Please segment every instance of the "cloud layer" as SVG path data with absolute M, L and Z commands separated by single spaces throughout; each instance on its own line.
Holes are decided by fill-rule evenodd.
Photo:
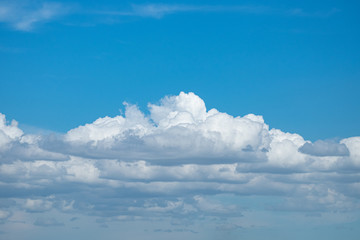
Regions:
M 213 200 L 218 196 L 228 196 L 232 199 L 249 196 L 277 198 L 282 200 L 266 205 L 272 211 L 298 211 L 303 212 L 354 211 L 360 208 L 360 136 L 334 141 L 319 141 L 312 143 L 303 139 L 300 135 L 269 128 L 262 116 L 251 114 L 240 117 L 235 117 L 214 109 L 207 110 L 204 101 L 193 93 L 181 92 L 178 96 L 166 96 L 157 104 L 148 104 L 149 114 L 144 114 L 136 106 L 125 103 L 125 114 L 113 117 L 104 117 L 70 130 L 64 135 L 27 135 L 19 128 L 16 121 L 7 122 L 4 115 L 0 113 L 0 183 L 1 199 L 0 222 L 5 223 L 11 220 L 16 212 L 43 214 L 53 211 L 70 214 L 98 216 L 100 223 L 149 217 L 196 218 L 204 216 L 241 217 L 244 210 L 239 204 Z M 31 222 L 38 226 L 61 226 L 65 224 L 52 217 L 42 216 Z

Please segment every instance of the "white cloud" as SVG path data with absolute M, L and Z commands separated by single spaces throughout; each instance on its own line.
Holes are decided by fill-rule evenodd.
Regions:
M 65 160 L 69 158 L 64 155 L 57 153 L 50 152 L 42 149 L 38 146 L 39 141 L 41 141 L 41 136 L 31 135 L 25 135 L 22 130 L 18 128 L 18 124 L 14 119 L 8 125 L 5 115 L 0 113 L 0 156 L 1 162 L 8 162 L 17 159 L 24 161 L 25 160 Z
M 249 13 L 253 14 L 268 13 L 274 11 L 271 8 L 262 6 L 240 5 L 197 5 L 175 4 L 159 4 L 149 3 L 147 4 L 132 4 L 130 10 L 126 11 L 96 11 L 97 14 L 111 15 L 126 16 L 134 16 L 148 18 L 161 18 L 167 15 L 179 13 L 192 12 L 228 12 Z
M 204 101 L 193 93 L 182 93 L 178 95 L 165 97 L 157 104 L 149 104 L 149 115 L 144 114 L 135 106 L 126 104 L 125 116 L 103 117 L 93 122 L 70 130 L 62 136 L 38 136 L 24 134 L 15 121 L 8 123 L 4 115 L 0 115 L 0 190 L 4 198 L 15 201 L 15 203 L 5 202 L 2 207 L 2 221 L 6 222 L 12 209 L 40 214 L 54 210 L 68 214 L 73 213 L 99 216 L 111 221 L 118 219 L 134 219 L 138 217 L 177 217 L 220 216 L 225 218 L 235 216 L 242 216 L 242 209 L 233 202 L 227 203 L 212 200 L 211 196 L 264 196 L 281 198 L 284 202 L 271 204 L 268 209 L 272 210 L 318 212 L 324 212 L 332 210 L 353 211 L 360 209 L 359 193 L 360 145 L 360 137 L 347 138 L 334 145 L 344 147 L 348 150 L 348 154 L 338 154 L 339 148 L 334 152 L 328 142 L 314 142 L 307 141 L 297 134 L 283 132 L 277 129 L 270 129 L 261 116 L 251 114 L 241 117 L 234 117 L 214 109 L 207 110 Z M 40 226 L 58 226 L 63 223 L 51 218 L 40 218 L 34 222 Z M 306 150 L 302 149 L 306 144 L 316 149 Z
M 229 12 L 241 14 L 250 14 L 273 15 L 300 17 L 327 18 L 341 11 L 340 9 L 335 8 L 328 10 L 323 10 L 312 12 L 307 11 L 301 8 L 290 9 L 282 8 L 275 8 L 270 6 L 258 5 L 206 5 L 174 4 L 152 3 L 145 3 L 143 4 L 132 4 L 130 10 L 121 10 L 99 11 L 93 12 L 96 14 L 112 16 L 132 16 L 146 18 L 153 18 L 160 19 L 167 15 L 183 13 L 197 13 L 201 12 L 220 13 Z
M 87 9 L 83 6 L 68 3 L 47 1 L 43 0 L 38 1 L 34 0 L 26 0 L 12 1 L 0 0 L 0 23 L 4 23 L 14 29 L 20 31 L 31 31 L 42 24 L 56 20 L 65 15 L 76 15 L 81 17 L 94 18 L 90 21 L 97 23 L 99 21 L 98 16 L 107 16 L 100 22 L 118 22 L 113 20 L 109 21 L 109 17 L 129 17 L 152 18 L 160 19 L 167 15 L 182 13 L 195 13 L 204 12 L 217 13 L 230 12 L 244 14 L 280 15 L 285 16 L 326 18 L 340 11 L 339 9 L 333 9 L 329 11 L 319 11 L 311 13 L 307 12 L 300 8 L 292 9 L 276 9 L 271 7 L 258 5 L 202 5 L 150 3 L 142 4 L 131 4 L 128 9 L 107 10 Z M 90 26 L 94 23 L 72 23 L 67 20 L 67 25 Z M 103 6 L 102 9 L 106 9 L 107 6 Z
M 26 200 L 23 206 L 27 211 L 34 212 L 41 212 L 50 210 L 52 207 L 52 202 L 48 200 L 40 199 L 26 199 Z
M 3 151 L 8 148 L 9 148 L 9 144 L 14 141 L 19 141 L 20 137 L 23 135 L 23 131 L 22 130 L 18 128 L 18 123 L 14 120 L 9 124 L 7 124 L 6 120 L 5 115 L 0 113 L 0 152 L 1 150 Z
M 202 7 L 191 6 L 187 5 L 164 4 L 145 4 L 143 5 L 134 5 L 132 6 L 133 10 L 132 12 L 129 12 L 129 14 L 138 16 L 147 17 L 161 18 L 165 15 L 180 12 L 199 11 Z
M 251 114 L 241 117 L 233 117 L 225 113 L 218 112 L 215 108 L 207 111 L 203 100 L 194 94 L 179 93 L 181 95 L 164 98 L 159 105 L 149 104 L 150 117 L 146 117 L 136 106 L 126 105 L 125 116 L 108 117 L 100 118 L 91 124 L 87 124 L 71 130 L 64 136 L 64 140 L 60 143 L 47 140 L 44 147 L 55 150 L 57 144 L 63 146 L 61 151 L 67 150 L 73 154 L 91 157 L 104 157 L 115 158 L 120 155 L 124 159 L 144 159 L 165 164 L 178 164 L 195 162 L 199 164 L 246 161 L 250 158 L 253 160 L 266 157 L 264 152 L 270 145 L 271 138 L 268 126 L 264 122 L 262 117 Z
M 349 150 L 350 158 L 352 161 L 356 166 L 360 166 L 360 137 L 352 137 L 350 138 L 349 138 L 341 140 L 341 143 L 346 145 L 346 146 L 348 149 Z

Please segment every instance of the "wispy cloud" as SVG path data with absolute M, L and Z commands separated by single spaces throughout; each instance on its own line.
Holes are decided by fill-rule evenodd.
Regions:
M 230 12 L 253 13 L 265 13 L 273 11 L 271 8 L 263 6 L 248 6 L 234 5 L 230 6 L 216 5 L 191 5 L 169 4 L 132 4 L 130 10 L 124 11 L 97 11 L 96 14 L 114 15 L 131 16 L 148 17 L 157 18 L 161 18 L 166 15 L 188 12 Z
M 23 31 L 30 31 L 34 29 L 36 25 L 53 20 L 60 16 L 69 13 L 70 8 L 60 3 L 52 2 L 46 2 L 36 3 L 24 1 L 16 2 L 2 1 L 4 2 L 0 2 L 0 21 L 9 25 L 16 30 Z
M 315 17 L 324 18 L 329 17 L 341 11 L 341 10 L 337 8 L 333 8 L 329 10 L 325 11 L 321 11 L 309 12 L 301 8 L 294 8 L 296 9 L 291 9 L 285 12 L 290 16 L 307 17 Z
M 157 4 L 152 3 L 148 4 L 132 4 L 130 10 L 106 11 L 96 11 L 92 13 L 99 14 L 109 15 L 128 16 L 133 16 L 155 18 L 161 18 L 167 15 L 182 13 L 209 12 L 217 13 L 225 12 L 229 12 L 245 14 L 280 15 L 286 16 L 303 17 L 328 17 L 339 12 L 339 9 L 335 8 L 328 10 L 322 10 L 313 12 L 300 8 L 289 9 L 287 8 L 274 8 L 269 6 L 259 5 L 195 5 L 173 4 Z
M 183 13 L 224 13 L 229 12 L 241 14 L 276 15 L 299 17 L 328 17 L 340 11 L 336 8 L 326 11 L 308 12 L 301 8 L 289 9 L 279 9 L 268 6 L 260 5 L 201 5 L 179 4 L 165 4 L 159 3 L 137 4 L 131 4 L 127 9 L 105 10 L 100 10 L 90 9 L 86 10 L 82 7 L 77 7 L 77 5 L 65 3 L 40 1 L 41 2 L 27 1 L 19 1 L 13 2 L 0 0 L 0 22 L 7 24 L 17 31 L 30 31 L 36 28 L 40 24 L 53 21 L 62 16 L 68 15 L 89 16 L 137 17 L 144 18 L 153 18 L 160 19 L 167 15 Z

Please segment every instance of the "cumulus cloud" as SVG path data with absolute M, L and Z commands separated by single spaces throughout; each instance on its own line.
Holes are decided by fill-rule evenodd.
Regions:
M 179 93 L 181 95 L 163 98 L 160 105 L 149 104 L 150 116 L 145 116 L 136 106 L 126 105 L 125 116 L 108 117 L 100 118 L 94 122 L 71 130 L 60 139 L 47 139 L 42 146 L 47 149 L 87 157 L 101 157 L 129 159 L 142 159 L 164 164 L 179 164 L 196 162 L 198 164 L 217 163 L 221 157 L 221 162 L 229 162 L 248 161 L 248 159 L 262 161 L 265 157 L 265 153 L 270 146 L 271 139 L 277 136 L 277 132 L 270 133 L 268 127 L 261 116 L 250 114 L 243 117 L 233 117 L 225 113 L 221 113 L 215 109 L 207 111 L 203 100 L 194 94 Z
M 26 199 L 26 200 L 23 206 L 27 211 L 34 212 L 41 212 L 50 210 L 52 207 L 52 202 L 48 200 L 42 199 Z
M 136 106 L 125 103 L 125 114 L 113 117 L 102 117 L 92 122 L 75 128 L 62 135 L 27 135 L 19 128 L 16 121 L 8 122 L 4 115 L 0 115 L 0 190 L 4 198 L 13 202 L 3 206 L 0 215 L 1 221 L 6 222 L 11 212 L 16 210 L 36 214 L 44 214 L 55 210 L 65 214 L 78 214 L 98 216 L 101 222 L 120 221 L 168 217 L 179 219 L 209 217 L 243 217 L 243 209 L 233 200 L 226 202 L 213 199 L 219 196 L 234 199 L 240 196 L 263 196 L 281 198 L 283 202 L 271 204 L 267 209 L 282 211 L 324 212 L 332 210 L 351 211 L 360 209 L 360 150 L 360 137 L 344 138 L 340 142 L 318 141 L 312 143 L 297 134 L 269 128 L 262 116 L 251 114 L 235 117 L 214 109 L 208 110 L 203 100 L 193 93 L 181 92 L 178 96 L 166 96 L 157 104 L 148 104 L 149 114 L 144 114 Z M 40 226 L 59 226 L 63 224 L 52 218 L 38 218 L 33 224 Z
M 6 121 L 5 115 L 0 113 L 0 150 L 4 151 L 5 150 L 9 148 L 9 145 L 11 142 L 18 141 L 21 136 L 23 135 L 23 131 L 22 130 L 18 128 L 18 123 L 14 120 L 12 120 L 10 124 L 7 124 Z
M 41 160 L 39 159 L 48 160 L 65 160 L 69 158 L 64 155 L 57 153 L 50 152 L 43 149 L 38 146 L 42 136 L 30 135 L 25 135 L 22 130 L 18 128 L 18 124 L 14 119 L 8 125 L 5 115 L 0 113 L 0 156 L 1 162 L 10 162 L 14 160 Z

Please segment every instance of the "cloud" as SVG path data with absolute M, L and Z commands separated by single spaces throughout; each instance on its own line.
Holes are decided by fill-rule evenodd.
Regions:
M 200 5 L 178 4 L 149 3 L 148 3 L 144 4 L 132 4 L 129 10 L 92 11 L 92 13 L 97 15 L 137 17 L 148 18 L 153 18 L 160 19 L 168 15 L 184 13 L 230 13 L 264 15 L 275 15 L 297 17 L 327 18 L 341 11 L 339 9 L 335 8 L 328 10 L 324 10 L 312 12 L 307 11 L 301 8 L 288 9 L 280 8 L 274 8 L 270 6 L 258 5 Z
M 2 162 L 13 161 L 14 159 L 29 160 L 41 159 L 46 160 L 65 160 L 69 158 L 64 155 L 57 153 L 49 152 L 42 149 L 38 146 L 42 136 L 30 135 L 25 135 L 22 130 L 18 128 L 18 123 L 13 119 L 10 124 L 7 124 L 5 115 L 0 113 L 0 156 Z
M 164 16 L 165 15 L 172 14 L 180 12 L 185 12 L 198 11 L 202 9 L 202 7 L 191 6 L 187 5 L 163 4 L 146 4 L 144 5 L 132 5 L 132 11 L 128 13 L 131 15 L 145 17 L 149 17 L 160 18 Z
M 172 4 L 151 3 L 141 4 L 132 4 L 126 9 L 104 10 L 88 9 L 78 4 L 72 4 L 60 2 L 36 1 L 29 0 L 11 1 L 0 0 L 0 23 L 5 23 L 15 30 L 20 31 L 32 31 L 41 24 L 54 21 L 62 17 L 72 15 L 76 15 L 78 19 L 84 17 L 92 19 L 91 21 L 96 22 L 99 20 L 99 16 L 105 16 L 108 22 L 108 17 L 129 17 L 152 18 L 160 19 L 167 15 L 183 13 L 199 13 L 203 12 L 212 13 L 230 13 L 272 15 L 276 15 L 300 17 L 328 17 L 341 11 L 335 8 L 328 11 L 307 12 L 301 8 L 289 9 L 278 9 L 267 6 L 257 5 L 204 5 Z M 74 25 L 85 26 L 93 25 L 93 23 L 79 23 Z M 67 21 L 67 25 L 73 25 L 75 24 Z M 9 49 L 4 48 L 3 51 L 9 51 Z M 106 9 L 107 6 L 102 7 Z
M 312 143 L 307 142 L 299 148 L 299 151 L 303 153 L 315 156 L 347 156 L 349 155 L 349 151 L 345 144 L 343 143 L 337 143 L 333 141 L 327 141 L 319 140 Z
M 34 29 L 36 25 L 53 20 L 59 17 L 68 13 L 70 9 L 69 7 L 57 2 L 48 2 L 26 1 L 0 1 L 0 21 L 9 25 L 16 30 L 23 31 L 30 31 Z
M 50 218 L 50 217 L 46 218 L 42 217 L 39 217 L 34 223 L 34 225 L 44 227 L 55 227 L 62 226 L 65 224 L 61 222 L 60 222 L 54 218 Z
M 143 159 L 162 164 L 173 164 L 194 163 L 200 164 L 248 161 L 248 159 L 261 161 L 265 156 L 266 149 L 270 147 L 271 138 L 277 136 L 278 132 L 270 132 L 262 117 L 251 114 L 235 118 L 225 113 L 218 112 L 215 108 L 207 111 L 203 100 L 194 94 L 181 93 L 177 96 L 164 98 L 159 105 L 149 104 L 150 116 L 145 116 L 136 106 L 126 105 L 125 116 L 108 117 L 100 118 L 94 122 L 71 130 L 61 138 L 46 139 L 41 146 L 46 149 L 86 157 L 116 158 L 120 155 L 122 159 Z
M 4 223 L 10 216 L 11 214 L 10 212 L 3 210 L 0 209 L 0 224 Z
M 184 12 L 231 12 L 254 13 L 262 13 L 267 12 L 271 9 L 266 7 L 260 6 L 243 6 L 235 5 L 231 6 L 215 5 L 190 5 L 168 4 L 141 4 L 137 5 L 132 5 L 132 11 L 123 14 L 128 15 L 146 17 L 160 18 L 166 15 Z
M 359 149 L 360 143 L 360 137 L 352 137 L 350 138 L 344 139 L 340 141 L 341 144 L 345 144 L 347 148 L 349 151 L 350 157 L 354 162 L 357 166 L 358 165 L 360 164 L 360 147 Z
M 174 4 L 158 4 L 150 3 L 148 4 L 132 4 L 130 10 L 124 11 L 95 11 L 96 14 L 106 15 L 121 16 L 131 16 L 149 18 L 155 18 L 159 19 L 167 15 L 175 14 L 179 13 L 214 12 L 233 12 L 249 14 L 265 14 L 270 13 L 275 11 L 269 7 L 262 6 L 240 5 L 196 5 Z
M 199 219 L 209 217 L 217 217 L 223 219 L 247 216 L 238 202 L 242 199 L 251 196 L 282 199 L 266 206 L 269 211 L 327 212 L 332 211 L 350 212 L 360 210 L 360 150 L 360 137 L 342 139 L 339 143 L 321 140 L 311 143 L 298 134 L 284 132 L 278 129 L 270 129 L 261 116 L 251 114 L 235 117 L 214 109 L 207 109 L 204 101 L 197 94 L 181 92 L 178 96 L 166 96 L 156 104 L 148 104 L 149 114 L 142 113 L 137 106 L 125 103 L 125 114 L 113 117 L 101 117 L 94 121 L 75 128 L 62 135 L 27 135 L 19 128 L 16 121 L 7 122 L 4 115 L 0 115 L 0 189 L 3 198 L 12 201 L 0 205 L 3 222 L 7 222 L 11 212 L 18 211 L 41 215 L 55 211 L 65 214 L 96 216 L 104 223 L 116 221 L 132 221 L 171 218 L 181 222 L 187 219 Z M 33 223 L 39 226 L 59 226 L 64 224 L 45 214 Z M 242 225 L 223 222 L 221 226 L 232 226 L 231 229 Z
M 322 11 L 308 12 L 301 8 L 293 8 L 295 9 L 288 10 L 287 13 L 292 16 L 307 17 L 313 17 L 324 18 L 329 17 L 341 11 L 341 10 L 337 8 L 333 8 L 329 10 L 325 11 Z
M 14 120 L 9 124 L 6 123 L 6 120 L 5 115 L 0 113 L 0 150 L 4 151 L 5 150 L 9 148 L 9 145 L 10 143 L 15 141 L 19 141 L 20 137 L 23 135 L 23 131 L 22 130 L 18 128 L 18 123 Z
M 26 200 L 23 206 L 25 207 L 23 208 L 30 212 L 41 212 L 50 210 L 52 207 L 52 202 L 44 199 L 26 199 Z

